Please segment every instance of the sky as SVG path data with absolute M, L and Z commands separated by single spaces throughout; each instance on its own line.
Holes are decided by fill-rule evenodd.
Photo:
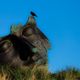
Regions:
M 0 0 L 0 37 L 8 35 L 10 32 L 10 26 L 13 24 L 17 24 L 22 23 L 24 25 L 26 23 L 27 19 L 30 14 L 30 11 L 34 11 L 38 16 L 36 19 L 38 27 L 39 25 L 40 30 L 44 32 L 47 36 L 48 37 L 51 44 L 51 48 L 48 52 L 48 68 L 50 72 L 55 72 L 60 70 L 65 69 L 68 67 L 73 67 L 78 68 L 80 69 L 80 36 L 80 0 Z

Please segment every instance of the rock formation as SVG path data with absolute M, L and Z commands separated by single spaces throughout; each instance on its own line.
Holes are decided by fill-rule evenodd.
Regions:
M 29 65 L 33 64 L 44 65 L 47 63 L 47 52 L 50 47 L 50 44 L 48 39 L 44 34 L 44 33 L 40 31 L 40 30 L 37 26 L 35 18 L 36 17 L 32 15 L 30 16 L 29 17 L 26 24 L 24 25 L 18 24 L 20 25 L 15 26 L 17 25 L 12 25 L 11 28 L 10 34 L 4 37 L 0 38 L 0 63 L 3 64 L 9 64 L 11 66 L 18 66 Z

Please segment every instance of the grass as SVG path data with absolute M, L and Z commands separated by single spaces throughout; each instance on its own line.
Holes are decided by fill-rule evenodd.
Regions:
M 54 74 L 49 73 L 47 67 L 48 66 L 39 66 L 35 65 L 34 67 L 27 67 L 17 68 L 13 68 L 9 66 L 5 65 L 0 65 L 0 80 L 80 80 L 80 71 L 77 69 L 73 68 L 69 68 L 65 70 L 60 71 Z
M 35 65 L 32 69 L 32 67 L 27 67 L 17 68 L 13 68 L 6 65 L 2 65 L 4 66 L 0 66 L 0 80 L 53 80 L 49 78 L 51 78 L 51 77 L 48 72 L 47 67 L 48 66 L 44 67 L 46 66 L 39 66 Z

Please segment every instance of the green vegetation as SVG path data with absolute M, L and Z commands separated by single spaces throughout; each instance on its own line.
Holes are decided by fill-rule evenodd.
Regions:
M 6 65 L 1 66 L 3 65 L 1 65 L 0 68 L 0 80 L 80 80 L 80 71 L 74 68 L 68 69 L 61 71 L 58 72 L 54 74 L 51 74 L 49 71 L 48 73 L 47 66 L 39 66 L 35 65 L 34 67 L 29 67 L 15 68 L 10 67 Z

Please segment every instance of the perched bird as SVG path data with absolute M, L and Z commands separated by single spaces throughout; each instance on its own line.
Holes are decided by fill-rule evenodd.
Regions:
M 37 17 L 37 15 L 33 12 L 31 10 L 31 15 Z
M 25 26 L 24 24 L 24 28 L 22 32 L 22 37 L 26 40 L 30 41 L 31 44 L 35 46 L 38 50 L 38 53 L 33 56 L 33 61 L 34 59 L 37 64 L 45 64 L 47 61 L 47 51 L 50 47 L 50 44 L 48 39 L 42 31 L 40 31 L 40 30 L 37 26 L 35 18 L 33 16 L 33 15 L 29 17 L 27 22 Z
M 39 64 L 43 65 L 47 63 L 47 52 L 50 47 L 50 45 L 49 41 L 47 37 L 37 26 L 36 21 L 34 16 L 38 17 L 37 16 L 34 12 L 31 11 L 31 16 L 29 16 L 27 23 L 24 25 L 20 25 L 22 24 L 15 26 L 17 25 L 12 25 L 11 28 L 11 33 L 7 36 L 0 38 L 0 63 L 7 64 L 9 64 L 13 66 L 20 66 L 34 64 Z

